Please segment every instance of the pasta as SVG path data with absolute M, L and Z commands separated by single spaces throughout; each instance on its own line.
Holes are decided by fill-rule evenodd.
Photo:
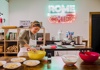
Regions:
M 15 62 L 23 62 L 24 61 L 23 58 L 17 58 L 11 61 Z
M 36 62 L 28 61 L 27 60 L 26 65 L 33 66 L 31 65 L 36 65 L 38 63 L 35 61 Z

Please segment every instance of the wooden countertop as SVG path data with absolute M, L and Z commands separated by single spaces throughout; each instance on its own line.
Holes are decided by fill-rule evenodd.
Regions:
M 26 66 L 22 64 L 22 66 L 16 69 L 13 70 L 100 70 L 100 59 L 99 59 L 94 63 L 84 63 L 79 57 L 79 59 L 75 65 L 70 67 L 66 66 L 64 62 L 62 61 L 61 57 L 52 57 L 51 65 L 50 63 L 47 63 L 47 60 L 42 60 L 40 64 L 36 66 L 30 67 Z M 10 59 L 14 57 L 0 57 L 0 60 L 7 60 L 5 61 L 10 62 Z M 2 67 L 0 67 L 0 70 L 7 70 Z M 28 58 L 27 57 L 27 59 L 28 59 Z

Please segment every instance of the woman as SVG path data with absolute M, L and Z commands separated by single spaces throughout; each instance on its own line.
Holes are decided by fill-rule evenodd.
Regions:
M 27 52 L 28 48 L 30 50 L 36 51 L 36 49 L 32 46 L 36 46 L 36 35 L 35 34 L 40 30 L 41 26 L 40 22 L 36 21 L 35 21 L 33 22 L 32 22 L 29 28 L 29 30 L 25 30 L 19 37 L 20 50 L 18 54 L 18 56 L 28 56 Z

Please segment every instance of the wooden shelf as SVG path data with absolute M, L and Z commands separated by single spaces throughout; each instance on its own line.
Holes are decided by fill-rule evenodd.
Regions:
M 20 28 L 20 27 L 17 29 L 30 29 L 28 28 Z M 42 28 L 40 29 L 44 29 L 46 28 Z
M 0 54 L 4 54 L 4 52 L 0 52 Z
M 6 54 L 17 54 L 19 52 L 6 52 Z
M 0 42 L 4 42 L 4 40 L 0 40 Z
M 4 29 L 18 29 L 16 28 L 1 28 Z
M 0 28 L 5 29 L 17 29 L 19 27 L 15 26 L 3 26 Z
M 5 42 L 17 42 L 19 40 L 5 40 Z

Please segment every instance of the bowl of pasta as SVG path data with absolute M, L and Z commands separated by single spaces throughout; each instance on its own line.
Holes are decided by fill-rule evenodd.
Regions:
M 39 64 L 41 62 L 38 60 L 27 60 L 22 63 L 28 66 L 35 66 Z
M 21 66 L 21 63 L 15 62 L 16 63 L 12 62 L 11 63 L 7 63 L 2 66 L 6 69 L 15 69 Z
M 23 62 L 27 59 L 26 58 L 20 57 L 16 58 L 12 58 L 11 61 L 12 62 Z

